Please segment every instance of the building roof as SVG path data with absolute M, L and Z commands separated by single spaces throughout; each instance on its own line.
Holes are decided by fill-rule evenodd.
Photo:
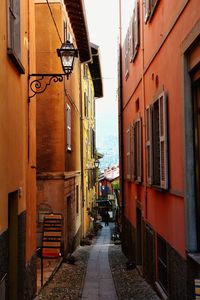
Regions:
M 96 98 L 99 98 L 103 97 L 103 88 L 101 70 L 100 59 L 99 48 L 97 45 L 90 43 L 92 55 L 92 61 L 89 63 L 89 67 L 93 82 L 94 86 L 94 93 Z
M 65 0 L 65 4 L 66 8 L 70 21 L 75 37 L 77 46 L 78 48 L 80 60 L 81 63 L 88 62 L 91 60 L 91 50 L 89 42 L 89 37 L 85 11 L 84 2 L 83 0 Z
M 98 181 L 101 181 L 106 180 L 111 182 L 117 179 L 118 177 L 119 179 L 119 166 L 114 166 L 110 168 L 111 167 L 109 167 L 103 171 L 105 172 L 103 173 L 101 173 L 98 178 Z

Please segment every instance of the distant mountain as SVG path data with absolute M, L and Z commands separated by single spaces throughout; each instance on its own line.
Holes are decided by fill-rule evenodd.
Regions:
M 113 134 L 113 135 L 111 134 L 107 136 L 104 136 L 98 144 L 98 140 L 97 142 L 97 151 L 104 155 L 105 156 L 101 159 L 100 160 L 100 169 L 103 170 L 108 167 L 119 165 L 119 159 L 118 140 L 118 136 Z

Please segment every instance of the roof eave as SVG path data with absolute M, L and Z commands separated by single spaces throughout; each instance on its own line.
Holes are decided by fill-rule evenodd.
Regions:
M 90 62 L 92 58 L 91 50 L 89 40 L 88 28 L 87 23 L 85 8 L 83 0 L 65 0 L 65 4 L 66 8 L 73 32 L 75 37 L 81 63 L 83 63 Z

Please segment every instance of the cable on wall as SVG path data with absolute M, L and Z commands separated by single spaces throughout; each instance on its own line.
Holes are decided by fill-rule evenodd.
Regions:
M 62 40 L 57 26 L 53 13 L 49 3 L 49 0 L 46 0 L 50 13 L 55 26 L 57 33 L 61 43 L 62 45 Z

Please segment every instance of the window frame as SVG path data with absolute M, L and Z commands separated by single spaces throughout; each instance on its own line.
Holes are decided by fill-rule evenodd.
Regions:
M 7 54 L 10 59 L 15 66 L 17 70 L 20 74 L 25 74 L 25 69 L 21 61 L 21 50 L 21 31 L 20 24 L 21 26 L 20 11 L 20 0 L 7 0 Z

